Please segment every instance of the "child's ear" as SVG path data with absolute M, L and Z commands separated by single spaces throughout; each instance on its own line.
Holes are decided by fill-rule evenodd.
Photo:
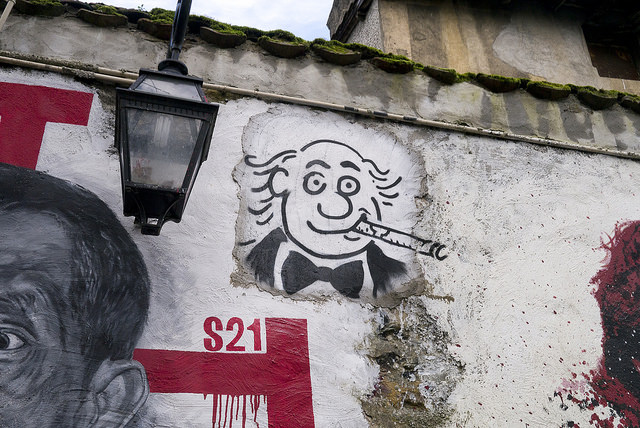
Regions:
M 288 193 L 290 189 L 290 181 L 289 172 L 282 168 L 277 168 L 271 172 L 269 180 L 269 187 L 271 192 L 273 196 L 277 197 L 281 197 Z
M 107 360 L 102 363 L 93 377 L 91 384 L 90 391 L 92 398 L 87 400 L 80 410 L 83 414 L 78 416 L 84 418 L 88 426 L 116 428 L 125 427 L 130 420 L 140 409 L 146 400 L 149 393 L 149 387 L 144 368 L 140 363 L 134 360 Z

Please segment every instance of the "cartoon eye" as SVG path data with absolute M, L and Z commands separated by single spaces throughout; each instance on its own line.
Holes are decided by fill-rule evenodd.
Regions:
M 354 178 L 350 176 L 342 176 L 338 181 L 338 193 L 345 196 L 352 196 L 358 193 L 360 189 L 360 183 Z
M 303 187 L 306 192 L 311 195 L 316 195 L 322 193 L 326 187 L 324 177 L 321 173 L 317 172 L 312 172 L 304 176 Z
M 25 345 L 25 341 L 21 337 L 14 333 L 8 331 L 4 331 L 0 330 L 0 351 L 13 350 L 21 348 Z

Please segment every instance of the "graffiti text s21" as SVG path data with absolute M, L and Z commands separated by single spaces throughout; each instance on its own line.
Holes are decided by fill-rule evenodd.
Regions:
M 213 352 L 266 353 L 266 348 L 264 328 L 264 320 L 259 318 L 251 319 L 245 319 L 238 317 L 231 317 L 227 321 L 215 316 L 211 316 L 206 318 L 203 325 L 204 331 L 207 336 L 203 340 L 205 350 Z

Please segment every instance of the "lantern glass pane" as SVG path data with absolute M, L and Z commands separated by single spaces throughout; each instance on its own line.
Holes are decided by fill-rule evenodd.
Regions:
M 127 126 L 130 157 L 130 180 L 137 183 L 159 186 L 168 189 L 178 189 L 182 187 L 192 155 L 194 151 L 203 121 L 198 119 L 130 108 L 127 112 Z
M 152 75 L 148 75 L 138 86 L 135 90 L 138 91 L 170 96 L 182 98 L 199 101 L 203 101 L 196 85 L 194 82 L 186 81 L 170 77 Z

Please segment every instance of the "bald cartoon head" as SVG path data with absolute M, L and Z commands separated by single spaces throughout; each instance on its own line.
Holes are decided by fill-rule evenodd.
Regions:
M 268 222 L 272 216 L 271 203 L 274 198 L 281 198 L 280 208 L 284 232 L 289 239 L 309 254 L 326 258 L 339 258 L 350 257 L 363 251 L 371 240 L 353 232 L 355 226 L 363 215 L 378 220 L 382 219 L 381 205 L 390 205 L 398 195 L 393 189 L 402 178 L 391 179 L 389 171 L 382 171 L 372 160 L 364 158 L 360 153 L 345 143 L 331 140 L 316 140 L 302 147 L 299 151 L 289 150 L 280 153 L 264 163 L 255 162 L 255 157 L 247 156 L 246 163 L 255 169 L 254 174 L 265 178 L 265 184 L 251 189 L 255 192 L 268 193 L 257 208 L 250 208 L 250 212 L 258 217 L 258 222 Z

